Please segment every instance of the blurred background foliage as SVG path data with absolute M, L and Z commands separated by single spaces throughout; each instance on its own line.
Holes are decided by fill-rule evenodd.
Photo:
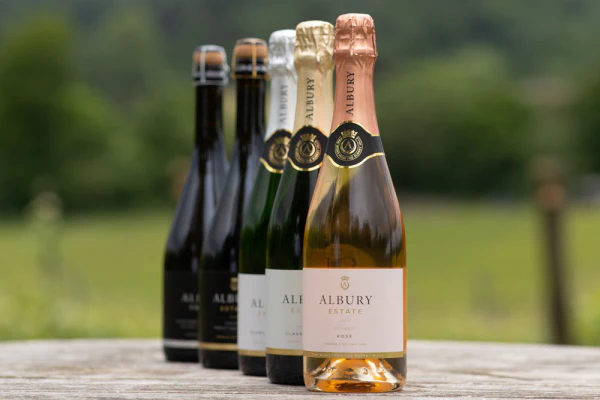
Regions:
M 548 339 L 543 319 L 543 283 L 535 211 L 526 203 L 531 197 L 530 164 L 538 154 L 551 154 L 564 162 L 575 208 L 567 224 L 570 243 L 577 341 L 600 344 L 599 260 L 593 239 L 600 236 L 600 193 L 600 58 L 597 41 L 600 36 L 600 2 L 593 0 L 390 0 L 286 1 L 264 0 L 0 0 L 0 267 L 3 275 L 0 297 L 0 338 L 71 336 L 159 335 L 160 267 L 163 246 L 181 178 L 185 174 L 193 140 L 193 94 L 190 76 L 191 52 L 199 44 L 214 43 L 224 46 L 230 54 L 236 39 L 249 36 L 267 38 L 274 29 L 293 28 L 301 20 L 320 19 L 334 23 L 337 15 L 350 11 L 370 13 L 376 21 L 379 56 L 375 79 L 378 117 L 390 168 L 404 208 L 410 237 L 411 293 L 410 325 L 417 337 L 541 341 Z M 233 136 L 234 96 L 231 84 L 225 99 L 226 140 L 230 148 Z M 34 212 L 38 203 L 61 205 L 68 219 Z M 48 238 L 61 237 L 48 246 Z
M 191 51 L 197 44 L 215 42 L 231 50 L 236 38 L 248 36 L 268 37 L 272 30 L 295 26 L 299 20 L 318 18 L 333 21 L 342 11 L 359 9 L 372 14 L 377 22 L 379 57 L 376 77 L 377 105 L 386 147 L 400 154 L 389 161 L 399 191 L 459 196 L 520 196 L 525 192 L 528 162 L 536 152 L 553 153 L 565 159 L 575 173 L 600 172 L 600 150 L 598 105 L 600 97 L 600 60 L 594 39 L 599 33 L 600 3 L 591 0 L 497 1 L 462 0 L 458 2 L 420 1 L 326 1 L 281 2 L 267 1 L 121 1 L 97 0 L 9 1 L 0 2 L 0 211 L 21 210 L 41 188 L 53 188 L 71 211 L 163 204 L 170 200 L 170 187 L 178 157 L 187 156 L 192 138 L 192 95 L 189 76 Z M 233 105 L 231 92 L 227 100 L 227 131 L 231 143 Z M 544 125 L 546 113 L 557 121 Z

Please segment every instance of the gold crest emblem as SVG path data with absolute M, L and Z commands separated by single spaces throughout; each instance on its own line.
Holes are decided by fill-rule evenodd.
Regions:
M 342 276 L 341 278 L 341 282 L 340 284 L 341 288 L 345 290 L 349 289 L 350 285 L 349 281 L 349 277 L 347 276 Z
M 358 158 L 362 154 L 364 146 L 363 145 L 362 139 L 358 136 L 358 132 L 352 129 L 348 129 L 341 132 L 340 137 L 336 140 L 335 147 L 335 154 L 340 160 L 347 161 L 352 161 Z
M 238 290 L 238 278 L 236 277 L 231 277 L 230 282 L 230 289 L 235 292 L 239 291 Z
M 297 145 L 294 152 L 294 157 L 297 162 L 306 164 L 311 163 L 315 161 L 320 157 L 322 149 L 320 144 L 317 139 L 317 135 L 312 133 L 307 133 L 300 135 L 300 140 Z
M 290 138 L 288 137 L 279 137 L 274 140 L 270 148 L 268 156 L 269 158 L 269 162 L 279 167 L 283 167 L 288 154 Z

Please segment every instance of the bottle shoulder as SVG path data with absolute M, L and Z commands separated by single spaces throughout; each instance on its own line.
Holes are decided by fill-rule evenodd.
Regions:
M 273 204 L 277 191 L 280 182 L 281 174 L 271 172 L 262 166 L 259 166 L 256 179 L 244 213 L 244 227 L 252 227 L 261 222 L 261 220 L 268 219 L 270 216 Z
M 305 245 L 310 249 L 305 251 L 307 266 L 399 266 L 405 262 L 405 244 L 403 219 L 395 192 L 384 157 L 376 157 L 366 161 L 358 168 L 340 168 L 328 160 L 324 162 L 311 205 L 305 235 Z
M 294 220 L 298 218 L 306 219 L 306 217 L 319 171 L 318 170 L 308 171 L 299 171 L 294 168 L 288 163 L 284 169 L 274 201 L 271 219 L 271 224 L 280 225 L 285 223 L 289 220 Z
M 222 236 L 234 230 L 236 223 L 238 214 L 244 199 L 243 196 L 243 188 L 240 188 L 243 177 L 239 167 L 238 161 L 234 159 L 227 174 L 221 196 L 216 208 L 209 231 L 206 236 L 207 239 L 204 246 L 210 248 L 215 241 L 215 237 Z
M 192 267 L 192 261 L 197 249 L 197 245 L 196 240 L 198 236 L 198 227 L 196 221 L 196 216 L 198 212 L 200 202 L 198 201 L 199 193 L 198 170 L 192 164 L 189 170 L 178 201 L 167 239 L 164 258 L 164 266 L 165 270 L 190 270 Z
M 189 234 L 193 227 L 192 221 L 198 205 L 197 199 L 199 192 L 199 179 L 198 168 L 194 164 L 195 156 L 192 161 L 178 199 L 168 237 L 167 248 L 173 251 L 182 246 L 181 239 Z
M 302 268 L 302 262 L 303 240 L 308 212 L 312 194 L 318 174 L 318 170 L 308 171 L 299 171 L 287 164 L 284 171 L 273 206 L 267 237 L 267 268 L 288 269 L 297 270 Z
M 251 191 L 252 186 L 249 182 L 253 180 L 258 160 L 251 157 L 245 157 L 235 150 L 231 163 L 223 191 L 209 229 L 204 239 L 202 249 L 202 268 L 229 268 L 238 264 L 239 241 L 243 220 L 243 210 Z

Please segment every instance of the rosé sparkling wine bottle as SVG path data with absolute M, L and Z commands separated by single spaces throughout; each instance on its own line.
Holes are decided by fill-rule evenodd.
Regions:
M 323 162 L 309 210 L 304 240 L 303 265 L 303 319 L 304 381 L 309 390 L 330 392 L 383 392 L 399 390 L 404 386 L 406 375 L 406 247 L 403 219 L 384 154 L 376 117 L 373 86 L 374 65 L 377 57 L 374 24 L 371 16 L 363 14 L 345 14 L 337 18 L 334 45 L 334 57 L 337 78 L 332 126 Z

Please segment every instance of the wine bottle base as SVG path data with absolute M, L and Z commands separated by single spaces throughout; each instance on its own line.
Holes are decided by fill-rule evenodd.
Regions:
M 305 357 L 304 362 L 306 373 L 305 384 L 308 389 L 313 391 L 328 392 L 382 393 L 401 390 L 405 383 L 406 369 L 406 358 L 382 359 L 345 359 L 341 358 L 323 359 Z M 317 365 L 313 370 L 310 365 Z
M 205 368 L 218 369 L 238 369 L 238 356 L 236 351 L 224 351 L 204 350 L 200 350 L 200 359 L 202 360 L 202 364 Z
M 239 366 L 241 371 L 244 375 L 253 376 L 266 376 L 265 357 L 248 356 L 240 355 L 239 358 Z
M 195 349 L 184 349 L 168 347 L 163 347 L 163 350 L 166 360 L 170 362 L 183 362 L 198 363 L 199 358 L 198 357 L 198 350 L 194 348 Z
M 270 382 L 275 384 L 298 385 L 304 385 L 303 368 L 303 356 L 288 356 L 282 355 L 266 354 L 266 364 L 267 376 Z

